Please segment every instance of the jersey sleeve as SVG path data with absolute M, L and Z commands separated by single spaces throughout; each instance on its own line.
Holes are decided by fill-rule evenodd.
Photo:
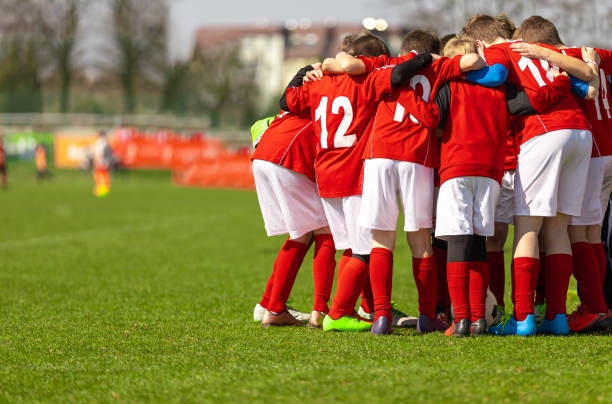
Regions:
M 500 46 L 493 46 L 486 49 L 484 53 L 484 58 L 487 64 L 487 65 L 491 66 L 496 64 L 500 64 L 504 66 L 508 71 L 510 68 L 510 61 L 504 49 Z
M 391 82 L 391 74 L 393 70 L 393 66 L 388 66 L 379 68 L 368 74 L 368 75 L 364 83 L 360 88 L 365 98 L 375 101 L 379 101 L 385 94 L 390 93 L 392 89 Z
M 405 102 L 405 109 L 412 115 L 423 125 L 428 128 L 432 129 L 439 125 L 440 115 L 438 107 L 435 103 L 428 103 L 418 96 L 412 87 L 407 86 L 401 90 L 407 92 L 403 95 L 403 99 Z
M 562 75 L 558 75 L 553 82 L 539 88 L 530 98 L 531 103 L 534 109 L 539 113 L 545 112 L 546 110 L 550 109 L 550 106 L 556 104 L 561 98 L 569 96 L 570 90 L 570 81 L 568 77 Z
M 355 56 L 359 59 L 364 63 L 366 72 L 367 73 L 374 71 L 374 70 L 383 66 L 387 64 L 387 61 L 385 56 L 370 57 L 360 56 Z
M 460 63 L 462 55 L 458 55 L 450 59 L 443 57 L 436 63 L 437 67 L 437 80 L 442 83 L 461 77 Z
M 309 100 L 309 96 L 310 82 L 304 85 L 299 87 L 291 87 L 286 89 L 286 100 L 287 106 L 290 112 L 298 112 L 306 110 L 310 107 Z

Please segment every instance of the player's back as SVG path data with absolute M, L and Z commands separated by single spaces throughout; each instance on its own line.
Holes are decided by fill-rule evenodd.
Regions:
M 256 159 L 263 160 L 278 164 L 291 170 L 305 175 L 314 182 L 315 180 L 314 166 L 315 154 L 315 144 L 313 126 L 310 116 L 310 111 L 306 111 L 299 113 L 290 113 L 285 111 L 281 111 L 266 130 L 262 136 L 251 158 Z
M 460 64 L 461 55 L 452 59 L 442 58 L 422 69 L 404 86 L 395 89 L 378 104 L 374 126 L 364 154 L 364 158 L 387 158 L 397 160 L 415 162 L 432 168 L 439 164 L 439 156 L 436 137 L 426 125 L 422 125 L 418 118 L 406 112 L 406 106 L 414 103 L 414 94 L 405 90 L 409 85 L 423 101 L 428 102 L 434 98 L 441 85 L 448 81 L 461 75 Z
M 600 80 L 600 89 L 597 98 L 593 100 L 587 100 L 575 95 L 574 97 L 580 107 L 586 116 L 591 126 L 591 130 L 593 137 L 593 142 L 592 157 L 612 155 L 612 115 L 610 109 L 612 102 L 606 75 L 612 73 L 612 52 L 601 49 L 596 49 L 600 56 L 601 60 L 598 71 Z M 568 48 L 560 51 L 565 54 L 582 60 L 582 52 L 581 48 Z
M 546 60 L 533 59 L 522 56 L 510 48 L 511 42 L 504 42 L 485 49 L 485 59 L 489 65 L 498 64 L 504 65 L 508 71 L 508 77 L 507 81 L 525 90 L 527 96 L 531 99 L 535 98 L 539 88 L 548 85 L 556 79 L 550 69 L 550 65 Z M 590 129 L 589 125 L 573 97 L 560 97 L 556 103 L 550 105 L 548 109 L 537 114 L 522 117 L 524 125 L 522 140 L 524 142 L 536 136 L 544 133 L 562 129 Z M 539 45 L 559 52 L 557 48 L 544 44 Z

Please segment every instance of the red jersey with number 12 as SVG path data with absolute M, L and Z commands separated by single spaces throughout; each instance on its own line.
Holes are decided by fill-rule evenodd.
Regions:
M 303 111 L 310 108 L 315 134 L 317 139 L 315 167 L 316 178 L 320 196 L 330 198 L 362 194 L 363 168 L 362 156 L 368 136 L 371 130 L 377 103 L 383 95 L 391 91 L 391 79 L 392 66 L 380 68 L 368 74 L 356 76 L 342 75 L 325 76 L 321 80 L 304 84 L 300 87 L 288 88 L 286 92 L 287 105 L 292 112 Z
M 550 65 L 547 61 L 524 57 L 510 48 L 511 41 L 493 45 L 486 49 L 484 55 L 488 65 L 501 64 L 508 70 L 508 81 L 524 89 L 530 100 L 536 98 L 538 88 L 548 85 L 554 81 L 554 75 L 549 71 Z M 522 124 L 524 128 L 521 134 L 521 144 L 536 136 L 549 132 L 562 129 L 583 129 L 590 130 L 590 125 L 574 99 L 568 93 L 568 97 L 562 97 L 545 111 L 538 111 L 537 115 L 521 116 Z M 544 44 L 537 44 L 544 47 L 558 51 L 558 49 Z
M 608 83 L 606 79 L 606 75 L 612 73 L 612 52 L 601 49 L 596 49 L 601 58 L 599 69 L 600 87 L 598 97 L 594 100 L 588 100 L 575 96 L 577 102 L 589 121 L 592 127 L 593 142 L 592 157 L 608 156 L 612 154 L 612 117 L 610 109 L 612 102 L 610 95 Z M 561 50 L 562 53 L 582 60 L 582 53 L 581 48 L 569 48 Z

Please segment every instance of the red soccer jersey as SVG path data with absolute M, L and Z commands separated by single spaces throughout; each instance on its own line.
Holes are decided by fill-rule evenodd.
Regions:
M 437 126 L 437 122 L 429 121 L 426 110 L 416 117 L 406 112 L 406 107 L 414 112 L 419 103 L 415 103 L 414 92 L 404 87 L 394 89 L 392 93 L 384 97 L 378 106 L 374 126 L 364 154 L 364 158 L 384 158 L 418 163 L 432 168 L 439 164 L 438 142 L 434 130 L 429 128 Z M 450 80 L 461 76 L 460 66 L 461 54 L 452 59 L 442 58 L 427 67 L 420 70 L 418 74 L 412 77 L 409 84 L 421 97 L 423 101 L 433 100 L 440 86 Z
M 610 96 L 609 87 L 606 78 L 606 74 L 612 70 L 612 52 L 601 49 L 596 49 L 602 59 L 599 66 L 600 85 L 599 96 L 594 100 L 586 100 L 575 95 L 574 97 L 590 123 L 592 128 L 593 142 L 592 157 L 607 156 L 612 155 L 612 117 L 610 107 L 612 100 Z M 581 48 L 562 49 L 562 53 L 582 60 L 582 55 Z
M 517 119 L 509 115 L 506 133 L 506 151 L 504 161 L 504 170 L 507 171 L 516 169 L 517 157 L 518 153 L 517 140 L 516 138 L 517 130 L 515 127 L 514 121 Z
M 391 90 L 391 67 L 384 67 L 367 74 L 357 76 L 343 75 L 324 76 L 320 81 L 308 83 L 300 87 L 288 88 L 286 92 L 287 105 L 291 111 L 303 111 L 310 108 L 315 133 L 317 141 L 315 167 L 318 188 L 320 196 L 330 198 L 361 194 L 362 190 L 363 153 L 366 141 L 371 130 L 377 103 L 382 97 Z
M 297 114 L 289 113 L 285 111 L 281 111 L 266 130 L 258 144 L 252 156 L 253 161 L 255 159 L 267 161 L 277 164 L 296 172 L 303 174 L 313 181 L 315 181 L 314 165 L 315 155 L 315 146 L 313 134 L 313 125 L 308 111 Z
M 537 94 L 538 89 L 553 82 L 555 77 L 549 71 L 550 66 L 548 62 L 521 56 L 510 48 L 511 42 L 504 42 L 487 48 L 484 55 L 488 65 L 501 64 L 508 70 L 508 81 L 524 89 L 532 103 Z M 524 127 L 521 138 L 521 144 L 536 136 L 552 131 L 563 129 L 585 129 L 590 130 L 590 126 L 573 97 L 559 97 L 557 102 L 551 104 L 547 111 L 538 111 L 538 115 L 531 115 L 522 117 Z M 540 44 L 539 45 L 558 51 L 557 49 L 548 45 Z
M 384 55 L 382 55 L 375 57 L 356 56 L 365 64 L 366 72 L 370 72 L 378 68 L 385 66 L 397 65 L 409 60 L 418 54 L 416 51 L 412 51 L 400 57 L 391 57 Z
M 461 79 L 450 82 L 450 109 L 445 125 L 441 144 L 440 167 L 439 171 L 441 184 L 451 178 L 467 176 L 479 176 L 491 178 L 500 182 L 503 175 L 506 147 L 507 123 L 508 115 L 505 92 L 503 87 L 492 88 L 484 87 Z

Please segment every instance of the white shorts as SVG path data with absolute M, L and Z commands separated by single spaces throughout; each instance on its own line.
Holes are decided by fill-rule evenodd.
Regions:
M 293 239 L 299 238 L 305 234 L 328 225 L 321 200 L 315 183 L 302 174 L 298 173 L 276 164 L 262 160 L 253 160 L 253 173 L 261 211 L 268 236 L 287 234 Z
M 433 189 L 433 169 L 416 163 L 380 158 L 364 160 L 364 176 L 362 200 L 358 223 L 363 228 L 377 230 L 395 231 L 399 214 L 399 206 L 398 195 L 401 202 L 405 219 L 404 230 L 408 232 L 431 228 L 432 224 Z
M 582 202 L 585 189 L 592 145 L 591 133 L 587 130 L 564 129 L 551 132 L 532 138 L 521 146 L 518 158 L 515 179 L 515 216 L 531 216 L 554 217 L 558 212 L 574 216 L 580 215 Z
M 452 235 L 469 235 L 494 236 L 494 228 L 495 208 L 500 192 L 500 186 L 498 182 L 490 178 L 477 176 L 451 178 L 441 185 L 438 198 L 435 236 L 443 238 Z
M 514 169 L 509 171 L 505 171 L 502 179 L 499 199 L 498 200 L 495 211 L 495 222 L 509 224 L 513 224 L 514 212 L 514 183 L 515 173 Z
M 603 214 L 605 215 L 606 210 L 607 210 L 610 199 L 610 195 L 612 192 L 612 156 L 605 156 L 606 160 L 604 171 L 604 175 L 602 189 L 600 196 L 600 200 Z
M 612 158 L 609 156 L 599 157 L 591 158 L 586 181 L 586 187 L 584 193 L 584 198 L 582 203 L 580 216 L 572 216 L 569 220 L 569 224 L 574 225 L 597 225 L 602 224 L 606 206 L 602 206 L 602 196 L 604 180 L 606 165 L 612 166 Z
M 350 248 L 354 254 L 370 254 L 372 246 L 372 234 L 370 230 L 358 226 L 358 218 L 361 205 L 362 195 L 353 195 L 351 196 L 332 198 L 321 198 L 326 217 L 333 237 L 336 250 L 345 250 Z

